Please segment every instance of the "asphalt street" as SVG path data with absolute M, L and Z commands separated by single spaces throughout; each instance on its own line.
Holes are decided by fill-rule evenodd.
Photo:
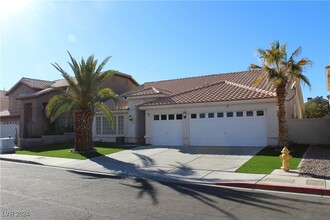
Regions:
M 119 177 L 90 174 L 42 166 L 19 163 L 0 161 L 1 179 L 1 219 L 92 219 L 295 219 L 327 219 L 330 215 L 330 197 L 270 192 L 265 191 L 247 190 L 200 185 L 181 184 L 140 179 L 123 178 Z

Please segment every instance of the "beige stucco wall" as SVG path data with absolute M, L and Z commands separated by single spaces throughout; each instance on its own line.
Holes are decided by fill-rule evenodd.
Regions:
M 8 110 L 9 106 L 9 99 L 1 99 L 0 102 L 0 111 Z
M 155 99 L 153 98 L 151 99 L 129 99 L 128 102 L 128 108 L 129 108 L 128 112 L 128 116 L 131 116 L 133 120 L 132 121 L 128 121 L 128 126 L 127 141 L 130 143 L 139 143 L 144 142 L 145 128 L 145 114 L 144 110 L 139 110 L 139 105 L 145 102 L 150 101 Z
M 289 140 L 296 143 L 309 144 L 322 144 L 329 145 L 330 143 L 330 118 L 314 118 L 310 119 L 292 119 L 288 121 Z
M 302 93 L 300 85 L 296 84 L 295 88 L 288 88 L 288 94 L 287 94 L 285 103 L 286 115 L 287 120 L 297 118 L 299 119 L 304 118 L 304 106 Z

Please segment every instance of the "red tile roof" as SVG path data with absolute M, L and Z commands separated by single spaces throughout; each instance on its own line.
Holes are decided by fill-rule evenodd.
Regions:
M 148 82 L 142 85 L 136 90 L 126 95 L 126 97 L 130 97 L 142 95 L 146 95 L 150 88 L 154 88 L 167 91 L 173 94 L 167 94 L 168 96 L 151 102 L 145 103 L 141 106 L 171 105 L 178 104 L 213 102 L 259 99 L 268 98 L 275 98 L 275 88 L 267 80 L 263 80 L 257 87 L 253 87 L 253 83 L 256 79 L 261 77 L 261 70 L 252 70 L 250 71 L 236 72 L 232 73 L 208 75 L 204 76 L 161 81 L 155 82 Z
M 43 89 L 47 87 L 48 86 L 52 85 L 55 82 L 53 81 L 49 81 L 36 79 L 26 78 L 23 77 L 21 80 L 21 82 L 27 85 L 32 88 L 37 89 Z
M 26 78 L 24 77 L 14 85 L 6 94 L 7 96 L 13 92 L 20 84 L 24 84 L 30 87 L 31 88 L 39 91 L 44 89 L 48 86 L 52 85 L 55 82 L 53 81 L 49 81 L 36 79 Z
M 152 95 L 172 95 L 173 93 L 169 91 L 163 89 L 151 87 L 147 88 L 142 88 L 142 90 L 139 86 L 139 89 L 134 89 L 134 91 L 130 92 L 124 94 L 125 97 L 145 96 Z

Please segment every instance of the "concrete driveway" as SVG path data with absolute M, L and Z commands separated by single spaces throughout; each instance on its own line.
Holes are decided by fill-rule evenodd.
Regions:
M 144 174 L 149 173 L 166 176 L 167 177 L 183 177 L 197 179 L 206 178 L 210 180 L 215 179 L 225 174 L 227 177 L 231 172 L 234 176 L 234 171 L 256 154 L 256 153 L 263 148 L 257 147 L 175 147 L 153 146 L 143 146 L 108 155 L 107 156 L 108 159 L 104 158 L 104 162 L 100 161 L 96 158 L 94 162 L 106 168 L 107 161 L 113 164 L 118 162 L 121 166 L 124 164 L 133 165 L 134 169 L 132 172 L 137 172 L 136 168 Z M 107 168 L 116 170 L 113 165 Z M 108 161 L 111 157 L 112 161 Z
M 125 162 L 134 164 L 142 168 L 152 167 L 169 170 L 184 166 L 196 170 L 230 171 L 234 171 L 256 154 L 256 153 L 263 148 L 257 147 L 167 147 L 150 146 L 146 147 L 139 147 L 109 155 L 111 158 Z

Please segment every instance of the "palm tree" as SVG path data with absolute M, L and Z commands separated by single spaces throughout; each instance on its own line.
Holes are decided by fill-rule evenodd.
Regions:
M 280 45 L 279 41 L 274 41 L 271 45 L 271 49 L 257 49 L 259 57 L 262 61 L 262 67 L 255 64 L 250 64 L 250 69 L 261 69 L 262 73 L 263 73 L 261 77 L 255 81 L 255 85 L 259 83 L 265 78 L 271 82 L 275 86 L 276 94 L 277 114 L 278 118 L 279 132 L 279 146 L 284 147 L 288 146 L 288 133 L 286 120 L 285 115 L 285 99 L 287 92 L 288 83 L 295 81 L 298 85 L 301 81 L 310 87 L 310 83 L 306 76 L 302 74 L 304 67 L 313 64 L 308 58 L 303 58 L 299 61 L 295 61 L 295 58 L 299 56 L 301 52 L 302 48 L 298 47 L 292 54 L 288 59 L 287 56 L 286 44 Z
M 49 101 L 46 107 L 46 115 L 50 118 L 52 122 L 58 117 L 64 113 L 66 113 L 66 123 L 67 125 L 73 115 L 74 123 L 74 130 L 75 136 L 74 147 L 74 151 L 78 153 L 95 151 L 92 138 L 92 125 L 95 108 L 98 108 L 104 115 L 111 124 L 113 124 L 113 115 L 110 109 L 105 106 L 103 102 L 110 99 L 116 100 L 117 95 L 109 88 L 100 89 L 100 84 L 113 75 L 113 73 L 109 71 L 101 72 L 103 68 L 111 57 L 108 57 L 97 67 L 98 60 L 94 60 L 94 56 L 89 56 L 86 62 L 83 57 L 80 64 L 73 58 L 69 52 L 68 53 L 72 63 L 68 62 L 74 74 L 74 77 L 72 77 L 56 63 L 52 64 L 61 74 L 66 81 L 68 85 L 65 89 L 61 88 L 53 88 L 59 91 L 59 94 L 52 97 Z

